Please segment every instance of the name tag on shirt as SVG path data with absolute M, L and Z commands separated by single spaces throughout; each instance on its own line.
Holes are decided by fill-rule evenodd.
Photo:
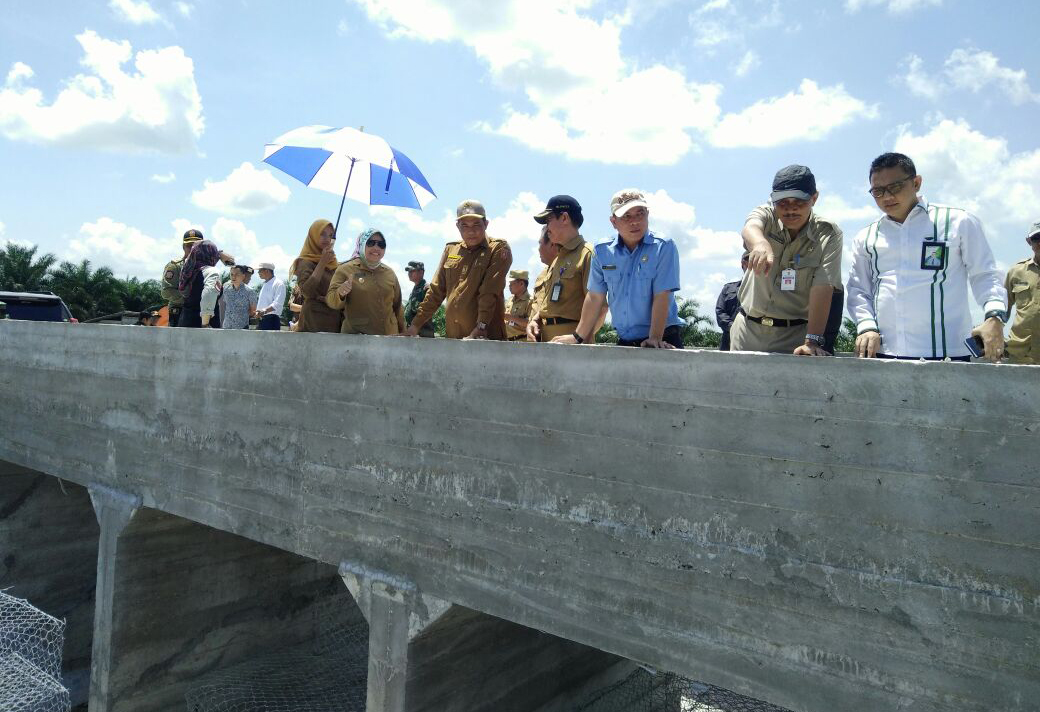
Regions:
M 550 299 L 551 302 L 558 302 L 560 298 L 562 291 L 562 284 L 558 282 L 554 284 L 551 290 Z
M 943 242 L 931 240 L 924 240 L 922 246 L 922 251 L 920 268 L 924 270 L 931 270 L 936 271 L 941 270 L 946 266 L 947 252 L 947 245 Z
M 781 291 L 795 291 L 797 270 L 791 268 L 781 271 Z
M 618 266 L 614 265 L 603 265 L 601 269 L 605 271 L 610 270 L 616 270 Z

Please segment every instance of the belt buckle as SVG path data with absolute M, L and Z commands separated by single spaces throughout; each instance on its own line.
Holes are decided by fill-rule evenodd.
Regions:
M 774 323 L 773 319 L 769 317 L 762 317 L 760 323 L 765 326 L 772 327 Z

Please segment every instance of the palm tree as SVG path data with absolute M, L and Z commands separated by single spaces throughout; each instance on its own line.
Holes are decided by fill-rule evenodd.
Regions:
M 685 322 L 682 328 L 682 340 L 685 348 L 718 348 L 722 333 L 710 327 L 713 321 L 707 316 L 699 313 L 699 303 L 693 299 L 685 299 L 678 297 L 678 316 Z
M 73 315 L 81 321 L 91 318 L 121 311 L 122 305 L 118 283 L 109 268 L 101 267 L 95 270 L 91 268 L 89 260 L 84 260 L 78 264 L 64 262 L 52 273 L 51 282 L 52 290 L 63 299 Z
M 114 280 L 118 295 L 124 310 L 129 311 L 140 311 L 158 309 L 163 303 L 161 295 L 161 287 L 158 281 L 152 280 L 139 281 L 136 277 L 129 277 L 125 279 L 118 279 Z
M 57 260 L 53 254 L 49 253 L 36 257 L 38 246 L 26 247 L 8 241 L 5 248 L 0 249 L 0 290 L 5 291 L 32 292 L 48 291 L 50 282 L 48 272 Z

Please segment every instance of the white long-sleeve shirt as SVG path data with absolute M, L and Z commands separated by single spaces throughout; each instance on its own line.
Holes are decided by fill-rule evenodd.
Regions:
M 272 314 L 281 315 L 286 297 L 286 288 L 284 283 L 278 279 L 273 277 L 263 283 L 258 297 L 257 306 L 257 310 L 258 314 L 263 314 L 265 309 L 269 307 L 273 307 Z
M 975 299 L 985 312 L 1005 308 L 1006 292 L 982 226 L 977 217 L 961 209 L 928 203 L 922 198 L 901 225 L 886 216 L 860 231 L 853 242 L 853 260 L 847 286 L 847 310 L 857 324 L 857 333 L 876 329 L 881 335 L 880 353 L 894 356 L 936 358 L 966 356 L 970 353 L 964 343 L 973 328 L 967 290 L 969 282 Z M 945 242 L 946 263 L 943 269 L 922 269 L 924 241 Z
M 200 299 L 200 314 L 212 317 L 214 313 L 220 293 L 221 286 L 220 282 L 221 270 L 218 266 L 208 267 L 202 267 L 203 281 L 203 289 Z

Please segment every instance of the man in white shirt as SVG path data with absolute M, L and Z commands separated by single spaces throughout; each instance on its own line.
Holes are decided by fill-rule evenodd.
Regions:
M 847 310 L 857 325 L 856 354 L 861 357 L 970 360 L 970 352 L 964 342 L 969 336 L 979 336 L 984 343 L 985 357 L 995 362 L 1003 355 L 1006 292 L 979 218 L 961 209 L 926 202 L 918 193 L 923 183 L 912 160 L 901 153 L 886 153 L 873 160 L 869 171 L 870 193 L 885 216 L 861 231 L 853 241 L 853 262 L 847 285 Z M 969 283 L 974 297 L 985 313 L 983 323 L 973 329 L 967 292 Z
M 281 330 L 281 315 L 286 297 L 286 287 L 282 281 L 274 277 L 274 264 L 267 262 L 260 262 L 257 272 L 264 281 L 257 302 L 257 314 L 260 318 L 258 330 Z

